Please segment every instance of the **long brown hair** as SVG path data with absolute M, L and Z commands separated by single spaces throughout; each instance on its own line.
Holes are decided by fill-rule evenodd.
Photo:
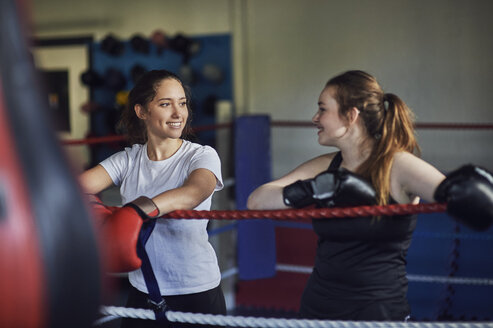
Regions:
M 147 140 L 147 131 L 144 123 L 136 114 L 134 109 L 135 105 L 139 104 L 147 110 L 147 105 L 155 98 L 157 88 L 161 82 L 166 79 L 173 79 L 179 82 L 184 89 L 186 98 L 188 114 L 188 118 L 182 133 L 182 138 L 186 138 L 192 134 L 191 123 L 192 118 L 191 101 L 191 93 L 189 88 L 185 86 L 179 77 L 175 74 L 169 71 L 163 69 L 161 70 L 152 70 L 145 73 L 138 79 L 135 85 L 129 93 L 127 105 L 123 111 L 118 126 L 118 130 L 126 134 L 131 145 L 137 143 L 144 144 Z
M 356 107 L 359 111 L 369 137 L 375 140 L 369 157 L 359 166 L 356 172 L 369 180 L 377 192 L 377 198 L 378 204 L 383 205 L 387 204 L 390 196 L 390 172 L 395 152 L 403 151 L 419 154 L 420 150 L 414 131 L 414 114 L 404 102 L 396 95 L 384 92 L 374 77 L 364 71 L 352 70 L 339 75 L 329 80 L 325 86 L 335 88 L 335 98 L 339 105 L 339 114 L 343 117 L 347 117 L 350 109 Z

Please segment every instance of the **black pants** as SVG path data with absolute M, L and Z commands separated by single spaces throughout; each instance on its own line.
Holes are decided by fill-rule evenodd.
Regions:
M 197 313 L 220 314 L 226 315 L 226 308 L 224 296 L 220 286 L 204 292 L 191 294 L 170 296 L 165 296 L 164 298 L 170 310 L 177 311 Z M 146 320 L 126 318 L 122 318 L 121 328 L 166 328 L 170 327 L 175 328 L 185 328 L 196 327 L 198 325 L 178 323 L 170 323 L 160 322 L 153 320 Z M 129 292 L 126 307 L 131 308 L 142 308 L 149 309 L 147 301 L 148 295 L 143 293 L 131 286 Z M 199 325 L 202 327 L 213 327 L 211 326 Z

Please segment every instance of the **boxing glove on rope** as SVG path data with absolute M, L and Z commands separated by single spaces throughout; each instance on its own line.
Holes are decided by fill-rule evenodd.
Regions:
M 104 220 L 106 220 L 113 212 L 119 208 L 120 207 L 112 206 L 108 206 L 104 204 L 100 198 L 93 194 L 86 194 L 86 198 L 88 199 L 93 215 L 93 220 L 96 224 L 98 226 L 104 224 Z
M 102 234 L 104 239 L 103 241 L 108 260 L 107 267 L 110 272 L 126 272 L 135 270 L 141 267 L 142 262 L 137 253 L 137 243 L 142 225 L 144 221 L 154 218 L 159 217 L 160 213 L 158 208 L 150 198 L 143 196 L 118 208 L 107 207 L 105 211 L 100 211 L 105 217 L 101 226 Z
M 363 178 L 343 168 L 329 169 L 319 174 L 312 179 L 303 180 L 299 180 L 283 188 L 283 200 L 286 205 L 291 207 L 302 208 L 311 205 L 315 205 L 319 207 L 349 206 L 370 205 L 376 204 L 376 192 L 369 182 Z
M 485 169 L 474 165 L 468 164 L 450 173 L 439 185 L 435 191 L 434 197 L 437 202 L 446 202 L 448 214 L 463 224 L 476 230 L 483 231 L 489 228 L 493 221 L 493 174 Z

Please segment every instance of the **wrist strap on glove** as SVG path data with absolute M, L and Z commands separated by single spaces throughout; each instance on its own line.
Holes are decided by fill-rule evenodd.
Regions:
M 145 196 L 141 196 L 136 199 L 130 203 L 126 204 L 126 206 L 130 206 L 137 210 L 141 216 L 144 214 L 144 216 L 151 218 L 156 218 L 160 216 L 160 212 L 159 209 L 155 203 L 149 198 Z

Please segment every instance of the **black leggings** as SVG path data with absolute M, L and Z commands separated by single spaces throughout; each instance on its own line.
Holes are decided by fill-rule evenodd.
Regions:
M 204 292 L 183 295 L 165 296 L 164 298 L 170 310 L 177 311 L 197 313 L 220 314 L 226 315 L 226 308 L 224 296 L 220 286 Z M 147 320 L 126 318 L 122 318 L 121 328 L 166 328 L 164 327 L 183 328 L 197 327 L 197 325 L 190 324 L 158 322 L 154 320 Z M 148 295 L 139 291 L 135 287 L 130 286 L 126 307 L 131 308 L 142 308 L 149 309 L 147 301 Z M 211 326 L 199 325 L 202 327 L 213 327 Z

